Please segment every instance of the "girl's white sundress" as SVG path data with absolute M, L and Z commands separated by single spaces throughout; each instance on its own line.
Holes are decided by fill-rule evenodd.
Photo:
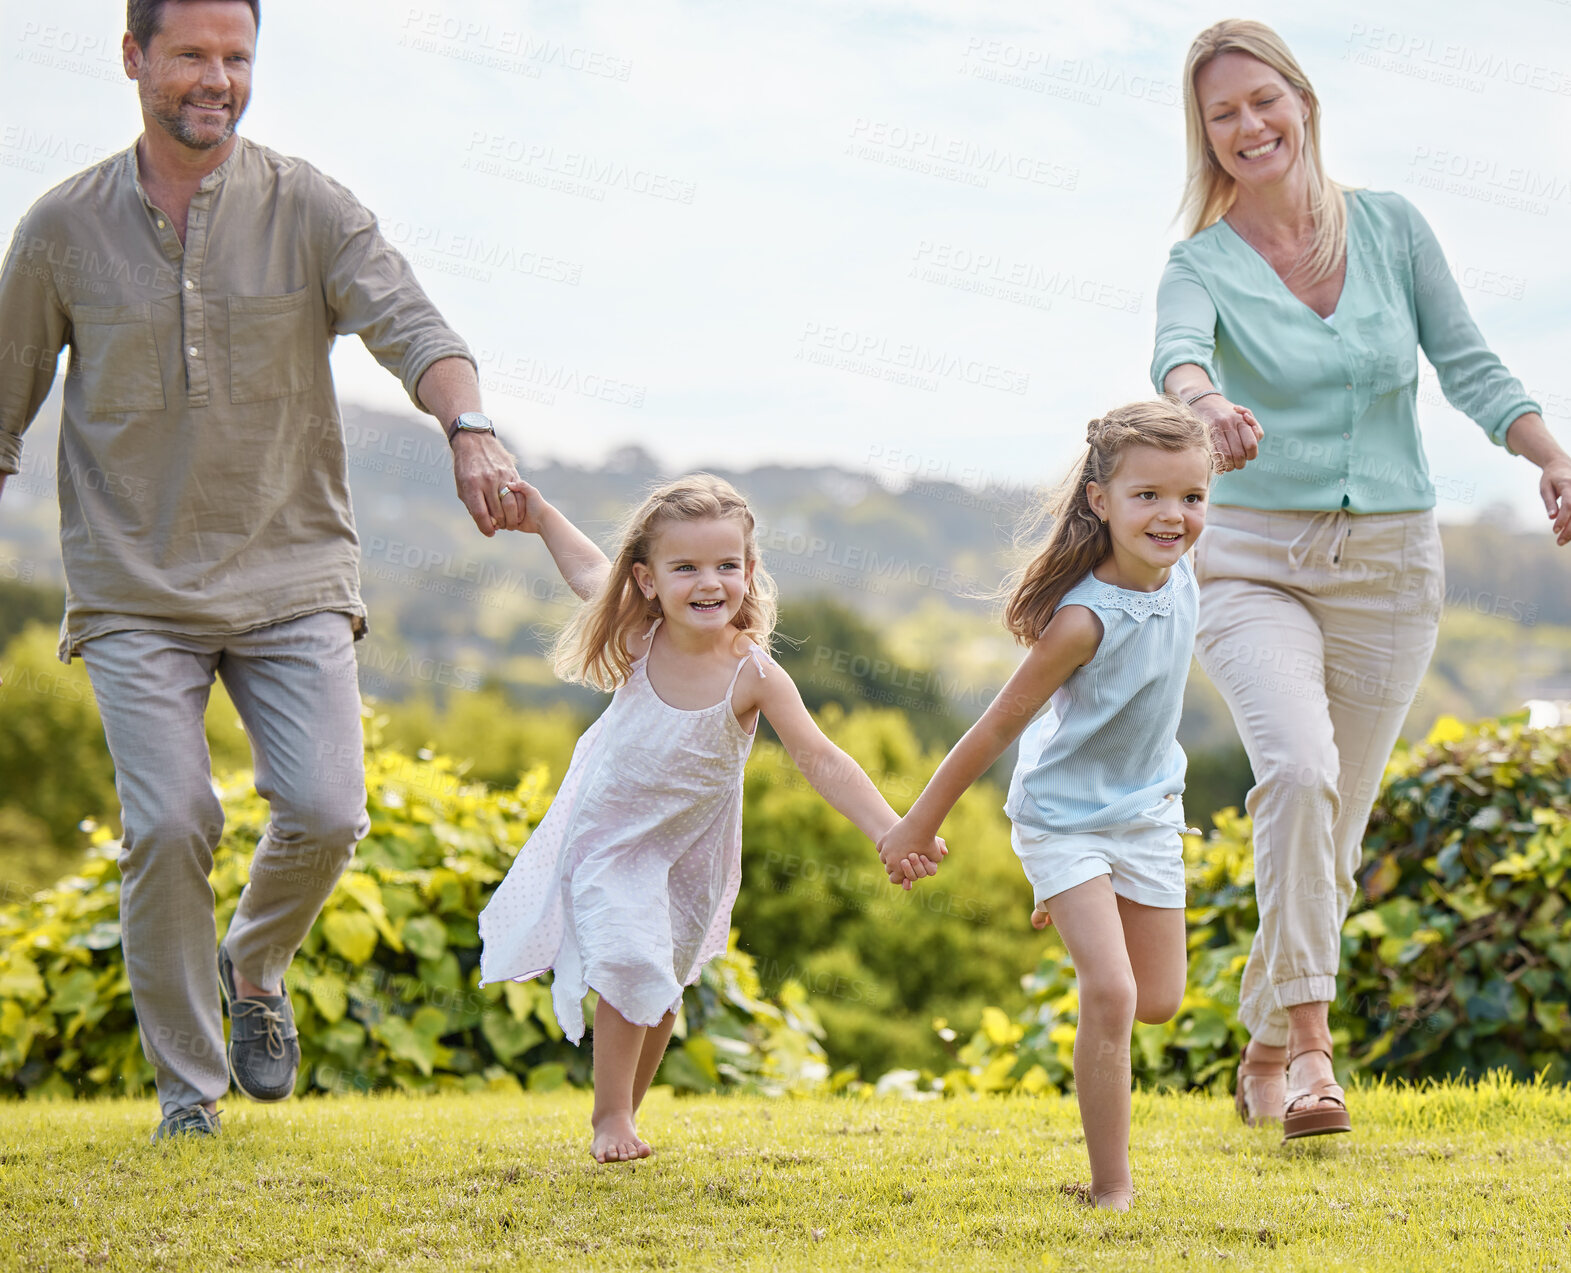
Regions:
M 749 657 L 763 676 L 768 656 L 756 646 L 741 658 L 723 699 L 710 707 L 691 711 L 672 707 L 658 697 L 647 678 L 647 650 L 604 712 L 579 740 L 557 795 L 480 916 L 482 984 L 554 971 L 553 1008 L 564 1033 L 576 1045 L 585 1031 L 581 1000 L 591 987 L 633 1024 L 654 1025 L 680 1002 L 683 986 L 695 982 L 704 963 L 725 951 L 740 878 L 742 779 L 753 736 L 742 729 L 731 706 L 732 691 Z M 651 650 L 658 619 L 648 632 Z

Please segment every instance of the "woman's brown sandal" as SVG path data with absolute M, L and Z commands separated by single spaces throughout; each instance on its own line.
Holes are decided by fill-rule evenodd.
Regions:
M 1245 1046 L 1240 1058 L 1235 1085 L 1235 1108 L 1246 1125 L 1253 1127 L 1282 1121 L 1286 1089 L 1286 1062 L 1251 1058 L 1250 1051 L 1254 1044 L 1252 1040 Z M 1246 1090 L 1246 1081 L 1251 1085 Z
M 1352 1131 L 1343 1088 L 1333 1080 L 1319 1080 L 1306 1087 L 1287 1092 L 1283 1114 L 1284 1142 L 1292 1139 Z M 1330 1050 L 1322 1047 L 1310 1047 L 1289 1057 L 1289 1065 L 1300 1056 L 1317 1051 L 1332 1060 Z M 1313 1100 L 1303 1108 L 1294 1108 L 1298 1103 Z

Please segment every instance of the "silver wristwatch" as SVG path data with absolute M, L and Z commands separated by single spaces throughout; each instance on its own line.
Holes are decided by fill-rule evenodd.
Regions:
M 458 415 L 446 429 L 450 446 L 459 432 L 481 433 L 495 435 L 495 428 L 490 418 L 479 412 L 465 412 Z

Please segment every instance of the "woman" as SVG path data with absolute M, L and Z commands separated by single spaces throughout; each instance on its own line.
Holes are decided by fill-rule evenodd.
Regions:
M 1282 1120 L 1286 1138 L 1351 1130 L 1343 1092 L 1334 1079 L 1327 1009 L 1336 992 L 1340 929 L 1353 895 L 1364 829 L 1387 762 L 1434 646 L 1443 595 L 1441 549 L 1416 414 L 1419 346 L 1434 366 L 1447 398 L 1498 443 L 1541 467 L 1540 492 L 1560 545 L 1571 539 L 1571 458 L 1553 441 L 1535 404 L 1483 343 L 1424 218 L 1400 195 L 1342 188 L 1327 178 L 1320 159 L 1318 98 L 1281 38 L 1260 22 L 1229 20 L 1203 31 L 1189 50 L 1185 73 L 1188 164 L 1184 206 L 1190 237 L 1174 245 L 1158 294 L 1153 383 L 1191 405 L 1212 427 L 1219 465 L 1208 532 L 1196 550 L 1202 604 L 1196 655 L 1228 701 L 1257 779 L 1246 802 L 1254 824 L 1260 926 L 1243 975 L 1239 1017 L 1251 1036 L 1239 1067 L 1238 1108 L 1247 1121 Z

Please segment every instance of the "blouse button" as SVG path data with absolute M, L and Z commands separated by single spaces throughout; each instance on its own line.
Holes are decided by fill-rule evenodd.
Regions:
M 1346 390 L 1351 391 L 1353 386 L 1349 383 L 1344 386 Z
M 1351 435 L 1345 431 L 1342 435 L 1344 440 L 1349 440 Z

